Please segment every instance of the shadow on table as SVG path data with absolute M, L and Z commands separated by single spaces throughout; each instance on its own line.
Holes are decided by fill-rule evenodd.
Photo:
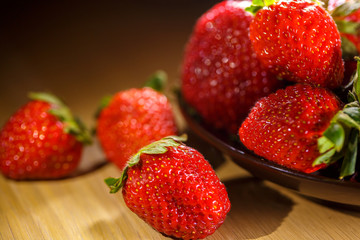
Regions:
M 224 236 L 228 235 L 226 233 L 232 232 L 236 237 L 236 239 L 253 239 L 268 235 L 275 231 L 281 224 L 291 211 L 295 202 L 273 189 L 265 185 L 264 182 L 259 179 L 252 177 L 248 177 L 246 178 L 240 178 L 224 182 L 228 192 L 232 207 L 223 225 L 216 234 Z
M 302 196 L 310 200 L 328 208 L 330 208 L 333 210 L 338 211 L 342 213 L 356 217 L 360 219 L 360 206 L 349 205 L 333 202 L 323 200 L 305 196 Z
M 232 207 L 223 225 L 212 235 L 206 239 L 253 239 L 268 235 L 275 231 L 282 223 L 292 209 L 294 204 L 290 199 L 276 191 L 264 185 L 262 181 L 256 178 L 250 177 L 226 181 L 225 184 L 228 192 Z M 159 233 L 157 238 L 154 230 L 144 222 L 139 219 L 133 214 L 128 215 L 128 210 L 123 201 L 114 199 L 114 207 L 121 212 L 115 219 L 104 219 L 97 221 L 84 232 L 84 234 L 91 234 L 104 239 L 113 239 L 114 236 L 122 236 L 125 238 L 139 234 L 146 236 L 152 239 L 169 239 L 164 237 Z

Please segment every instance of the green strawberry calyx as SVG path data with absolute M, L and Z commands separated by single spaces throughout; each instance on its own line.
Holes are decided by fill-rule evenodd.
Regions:
M 360 35 L 360 22 L 352 21 L 347 18 L 352 14 L 360 9 L 360 0 L 351 0 L 343 3 L 338 6 L 329 12 L 336 24 L 339 32 L 342 34 L 341 39 L 342 44 L 341 45 L 344 59 L 358 55 L 358 51 L 354 43 L 350 40 L 348 38 L 349 35 L 356 37 Z
M 29 98 L 33 100 L 43 101 L 49 103 L 51 107 L 50 108 L 49 113 L 53 115 L 59 119 L 64 125 L 64 132 L 73 135 L 80 142 L 84 144 L 90 144 L 92 141 L 91 137 L 86 128 L 84 124 L 77 118 L 73 116 L 70 109 L 65 105 L 63 101 L 62 101 L 54 95 L 49 93 L 39 92 L 29 92 Z
M 318 140 L 318 147 L 320 154 L 313 163 L 313 166 L 324 163 L 328 165 L 342 159 L 342 164 L 339 178 L 342 179 L 345 177 L 353 175 L 356 171 L 356 164 L 360 131 L 360 57 L 355 57 L 357 64 L 357 71 L 353 79 L 353 89 L 349 92 L 348 97 L 349 103 L 346 104 L 343 109 L 336 113 L 332 119 L 329 126 Z
M 151 88 L 156 91 L 161 92 L 163 92 L 165 87 L 167 83 L 167 75 L 165 71 L 159 70 L 158 70 L 151 75 L 145 83 L 143 87 L 147 87 Z M 106 108 L 110 103 L 113 97 L 113 95 L 109 94 L 103 97 L 100 101 L 98 108 L 95 113 L 95 118 L 98 118 L 102 110 Z
M 254 15 L 260 10 L 265 7 L 273 5 L 275 2 L 275 0 L 253 0 L 251 6 L 245 8 L 245 10 L 253 14 Z
M 168 79 L 166 72 L 161 70 L 158 70 L 149 77 L 144 86 L 145 87 L 149 87 L 159 92 L 163 92 L 167 83 L 167 79 Z
M 183 142 L 187 140 L 187 136 L 188 135 L 184 134 L 180 136 L 169 136 L 165 137 L 160 140 L 153 142 L 146 146 L 140 149 L 136 154 L 131 157 L 127 163 L 127 165 L 122 172 L 121 176 L 118 178 L 114 178 L 110 177 L 105 179 L 105 183 L 107 184 L 110 189 L 110 193 L 116 193 L 121 189 L 125 182 L 127 178 L 127 171 L 133 166 L 139 163 L 142 154 L 163 154 L 167 152 L 169 147 L 175 147 L 179 146 Z
M 333 18 L 345 17 L 350 15 L 355 12 L 360 8 L 360 1 L 358 0 L 350 0 L 341 4 L 331 11 L 330 13 Z

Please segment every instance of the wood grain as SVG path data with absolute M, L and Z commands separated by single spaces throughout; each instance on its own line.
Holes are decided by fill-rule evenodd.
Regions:
M 120 194 L 109 194 L 108 189 L 102 180 L 107 177 L 120 175 L 118 170 L 112 163 L 107 163 L 92 171 L 78 176 L 60 180 L 50 181 L 15 181 L 0 177 L 1 196 L 0 201 L 0 238 L 5 240 L 12 239 L 166 239 L 140 219 L 127 208 Z M 218 175 L 226 185 L 232 205 L 232 208 L 224 223 L 209 239 L 357 239 L 360 235 L 360 212 L 327 206 L 305 198 L 271 183 L 262 181 L 251 176 L 225 156 L 225 160 L 216 169 Z M 102 155 L 99 148 L 94 146 L 88 149 L 87 159 L 82 160 L 98 162 L 98 159 L 91 159 L 89 155 L 96 156 Z
M 174 0 L 170 2 L 165 0 L 139 1 L 124 0 L 103 2 L 95 1 L 63 1 L 59 2 L 43 1 L 9 1 L 1 8 L 5 10 L 0 16 L 0 124 L 2 125 L 13 111 L 26 102 L 26 92 L 32 91 L 50 90 L 65 100 L 73 111 L 91 127 L 95 125 L 93 115 L 102 96 L 131 87 L 140 87 L 148 76 L 159 68 L 168 72 L 170 83 L 169 89 L 178 84 L 179 72 L 183 50 L 196 19 L 217 1 L 201 0 Z M 106 177 L 119 175 L 117 168 L 112 163 L 106 163 L 100 147 L 96 144 L 86 148 L 79 171 L 69 178 L 53 181 L 13 181 L 0 176 L 0 240 L 61 240 L 65 239 L 100 240 L 122 239 L 127 240 L 166 239 L 128 210 L 120 194 L 111 195 L 103 181 Z M 228 190 L 232 206 L 224 224 L 208 239 L 214 240 L 253 239 L 342 239 L 360 239 L 360 212 L 311 200 L 271 183 L 254 178 L 223 155 L 202 142 L 193 134 L 189 132 L 189 144 L 199 149 L 212 164 Z M 187 126 L 176 110 L 177 119 L 181 130 Z

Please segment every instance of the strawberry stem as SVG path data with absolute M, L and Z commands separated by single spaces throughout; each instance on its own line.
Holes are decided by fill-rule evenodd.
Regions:
M 183 142 L 187 140 L 187 136 L 188 135 L 184 134 L 180 136 L 171 136 L 165 137 L 160 140 L 154 142 L 140 149 L 136 154 L 131 157 L 127 163 L 127 165 L 122 172 L 121 176 L 118 178 L 114 178 L 110 177 L 105 179 L 105 183 L 107 184 L 110 189 L 110 193 L 115 193 L 119 191 L 124 185 L 127 178 L 127 172 L 130 167 L 134 166 L 139 163 L 142 154 L 163 154 L 167 152 L 169 147 L 177 147 Z
M 350 134 L 349 141 L 348 145 L 347 146 L 348 151 L 346 151 L 342 165 L 340 173 L 340 179 L 344 178 L 344 177 L 353 175 L 355 173 L 356 169 L 357 151 L 358 145 L 359 131 L 353 129 Z
M 356 165 L 360 128 L 360 105 L 359 101 L 360 97 L 360 57 L 355 57 L 357 64 L 357 71 L 353 79 L 353 88 L 348 97 L 352 101 L 346 104 L 343 109 L 338 112 L 333 118 L 328 128 L 324 131 L 323 136 L 318 139 L 318 148 L 321 155 L 313 161 L 313 166 L 324 163 L 328 165 L 335 162 L 340 159 L 343 159 L 339 178 L 341 179 L 345 177 L 353 175 L 356 171 Z
M 334 18 L 340 17 L 344 17 L 348 16 L 353 13 L 360 9 L 360 2 L 358 1 L 347 1 L 338 6 L 331 12 L 331 16 Z
M 157 71 L 151 75 L 144 85 L 144 87 L 148 87 L 153 89 L 154 90 L 159 92 L 163 92 L 166 84 L 167 82 L 167 76 L 166 72 L 162 71 L 163 70 L 159 70 Z M 98 118 L 102 110 L 107 107 L 110 103 L 112 99 L 113 96 L 111 95 L 105 95 L 100 101 L 98 108 L 94 114 L 95 118 Z
M 357 96 L 357 102 L 359 102 L 360 96 L 360 57 L 357 56 L 353 58 L 357 61 L 357 69 L 354 83 L 353 88 L 353 93 L 354 91 L 356 98 Z
M 145 84 L 144 86 L 147 87 L 149 87 L 159 92 L 163 92 L 164 89 L 167 81 L 167 76 L 166 72 L 162 71 L 163 70 L 159 70 L 152 74 L 148 80 Z
M 245 8 L 245 10 L 249 12 L 254 15 L 260 10 L 265 7 L 273 5 L 275 2 L 275 0 L 253 0 L 251 6 Z
M 70 109 L 58 98 L 54 95 L 49 93 L 37 92 L 29 92 L 29 98 L 33 100 L 43 101 L 49 103 L 51 106 L 49 113 L 53 115 L 59 119 L 64 125 L 64 132 L 73 135 L 80 142 L 87 144 L 91 144 L 92 140 L 90 135 L 85 126 L 79 119 L 73 116 Z

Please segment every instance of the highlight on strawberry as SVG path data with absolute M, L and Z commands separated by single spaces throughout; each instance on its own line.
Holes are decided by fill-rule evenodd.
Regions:
M 148 145 L 139 150 L 136 154 L 131 157 L 120 178 L 108 178 L 104 180 L 109 187 L 111 193 L 115 193 L 122 188 L 122 195 L 126 204 L 131 210 L 152 227 L 161 233 L 172 238 L 191 239 L 202 239 L 211 234 L 220 227 L 230 209 L 230 202 L 224 185 L 220 181 L 215 172 L 210 165 L 199 152 L 192 148 L 180 142 L 186 140 L 186 135 L 178 137 L 176 136 L 169 136 Z
M 2 128 L 0 134 L 0 169 L 3 175 L 9 178 L 18 180 L 31 179 L 52 179 L 61 178 L 70 175 L 77 167 L 80 161 L 83 147 L 84 144 L 88 144 L 92 141 L 90 135 L 81 121 L 73 116 L 69 108 L 60 100 L 54 95 L 47 93 L 30 93 L 29 97 L 31 100 L 15 112 L 9 119 Z
M 339 178 L 352 177 L 359 169 L 359 164 L 357 164 L 360 123 L 360 65 L 359 58 L 357 58 L 358 64 L 357 74 L 354 78 L 353 90 L 349 92 L 348 103 L 344 104 L 331 92 L 324 88 L 301 84 L 290 86 L 258 101 L 239 129 L 239 136 L 244 145 L 256 154 L 281 165 L 307 173 L 311 173 L 324 168 L 336 162 L 340 162 Z
M 108 160 L 112 162 L 122 171 L 129 158 L 141 148 L 152 142 L 169 135 L 175 135 L 177 131 L 176 123 L 173 115 L 171 103 L 166 96 L 161 92 L 165 86 L 167 79 L 166 73 L 162 71 L 158 71 L 152 75 L 143 88 L 133 88 L 118 92 L 112 96 L 106 98 L 101 104 L 101 108 L 97 114 L 97 118 L 96 135 Z
M 328 88 L 334 89 L 340 86 L 343 80 L 344 70 L 342 55 L 340 34 L 334 20 L 330 15 L 318 2 L 307 0 L 281 0 L 277 1 L 271 0 L 254 0 L 252 6 L 246 9 L 255 15 L 254 19 L 250 25 L 250 38 L 254 49 L 260 62 L 278 77 L 291 81 L 299 83 L 306 83 Z

